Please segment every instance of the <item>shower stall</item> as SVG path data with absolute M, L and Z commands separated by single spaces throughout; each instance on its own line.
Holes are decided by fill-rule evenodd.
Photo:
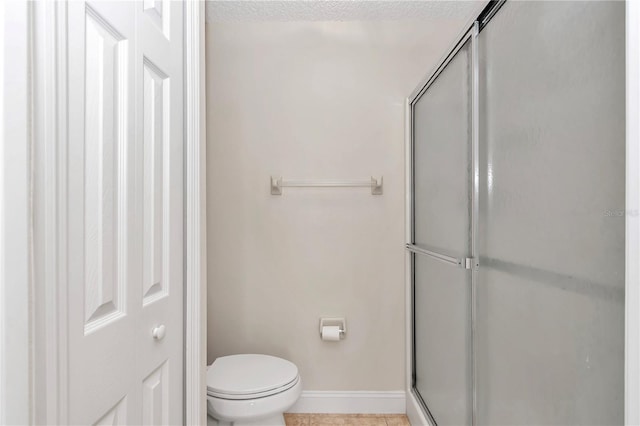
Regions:
M 431 423 L 440 425 L 489 424 L 622 424 L 624 412 L 625 216 L 636 212 L 625 212 L 625 2 L 558 2 L 510 1 L 489 3 L 431 74 L 421 83 L 408 100 L 409 225 L 407 246 L 412 294 L 412 391 Z

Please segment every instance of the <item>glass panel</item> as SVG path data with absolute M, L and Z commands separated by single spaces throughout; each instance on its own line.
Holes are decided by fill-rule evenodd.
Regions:
M 414 106 L 414 243 L 428 249 L 457 257 L 467 256 L 470 251 L 470 175 L 471 157 L 470 122 L 471 86 L 470 76 L 471 54 L 469 41 L 458 52 Z M 415 349 L 415 387 L 439 425 L 454 425 L 471 424 L 470 278 L 470 271 L 417 254 L 414 257 Z
M 625 19 L 623 2 L 513 2 L 507 2 L 480 34 L 480 194 L 479 241 L 480 264 L 477 301 L 477 395 L 479 424 L 621 424 L 623 420 L 624 380 L 625 82 Z
M 470 153 L 471 133 L 471 117 L 470 113 L 471 95 L 471 83 L 470 74 L 471 53 L 469 40 L 456 55 L 414 106 L 414 240 L 415 244 L 437 251 L 441 251 L 459 257 L 468 255 L 470 244 L 470 223 L 469 219 L 470 199 L 470 177 L 471 157 Z
M 425 402 L 438 425 L 463 425 L 471 423 L 471 362 L 470 339 L 470 271 L 441 262 L 425 256 L 414 255 L 415 344 L 415 363 L 416 389 Z

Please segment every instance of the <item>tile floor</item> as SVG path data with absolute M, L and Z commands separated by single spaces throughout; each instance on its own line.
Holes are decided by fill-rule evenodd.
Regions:
M 334 426 L 338 425 L 343 426 L 411 426 L 406 415 L 390 414 L 297 414 L 285 414 L 285 421 L 287 426 Z

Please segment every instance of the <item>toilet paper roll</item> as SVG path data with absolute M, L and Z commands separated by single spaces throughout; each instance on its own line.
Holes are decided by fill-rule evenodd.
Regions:
M 322 327 L 322 340 L 327 341 L 339 341 L 340 339 L 340 327 L 338 326 L 326 326 Z

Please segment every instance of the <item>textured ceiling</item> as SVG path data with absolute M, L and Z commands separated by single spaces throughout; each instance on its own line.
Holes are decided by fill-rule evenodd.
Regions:
M 416 19 L 426 21 L 433 21 L 447 19 L 469 19 L 483 2 L 475 1 L 417 1 L 413 0 L 395 1 L 317 1 L 249 1 L 239 0 L 233 1 L 207 0 L 206 5 L 207 22 L 228 21 L 346 21 L 362 20 L 367 21 Z

